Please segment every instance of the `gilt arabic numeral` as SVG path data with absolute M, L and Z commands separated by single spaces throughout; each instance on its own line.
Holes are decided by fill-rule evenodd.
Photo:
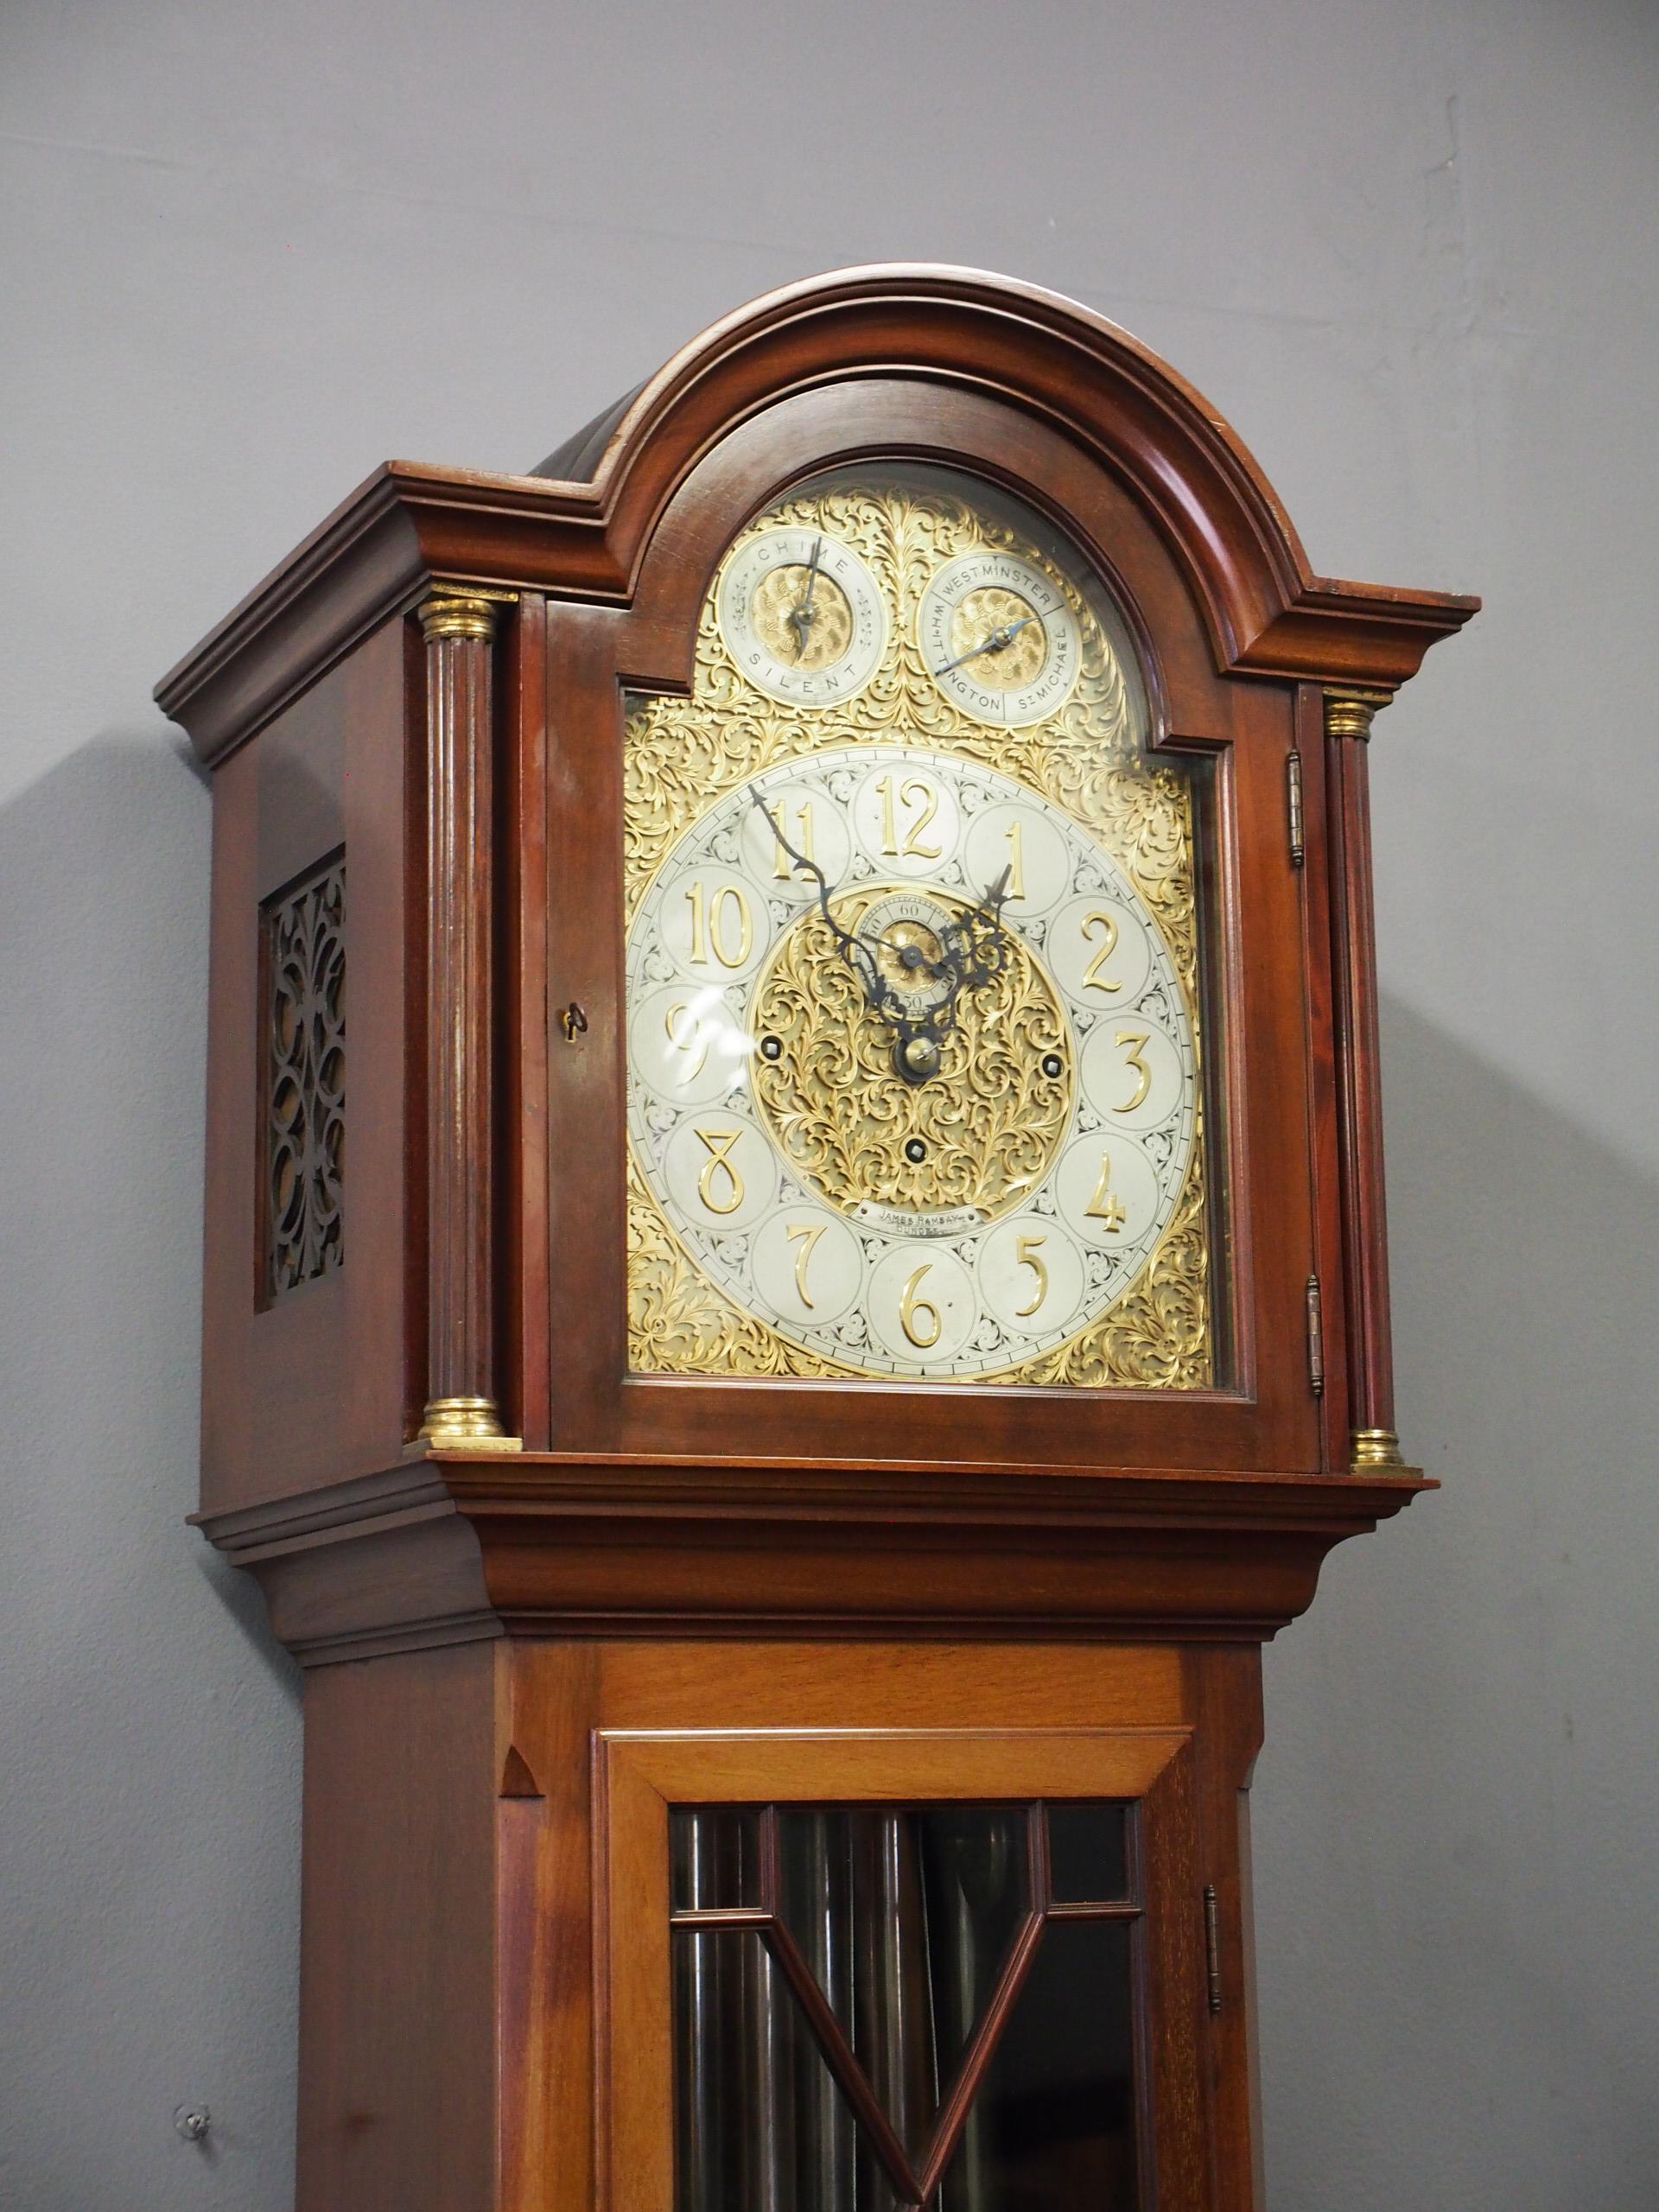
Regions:
M 905 1287 L 899 1304 L 899 1319 L 906 1336 L 918 1350 L 927 1351 L 937 1345 L 942 1334 L 943 1320 L 936 1306 L 918 1296 L 922 1281 L 931 1270 L 932 1262 L 923 1262 L 911 1275 Z
M 793 1225 L 788 1228 L 786 1234 L 789 1242 L 799 1243 L 801 1248 L 795 1257 L 794 1276 L 798 1294 L 803 1305 L 810 1310 L 816 1305 L 807 1287 L 807 1274 L 813 1250 L 824 1232 L 825 1224 Z
M 721 1217 L 735 1211 L 744 1200 L 745 1188 L 740 1172 L 730 1156 L 742 1133 L 740 1128 L 723 1133 L 698 1128 L 695 1133 L 711 1155 L 698 1177 L 698 1196 L 708 1211 Z M 715 1179 L 719 1174 L 726 1177 L 722 1197 L 717 1198 Z
M 1030 1267 L 1037 1278 L 1037 1287 L 1028 1304 L 1015 1310 L 1019 1319 L 1031 1318 L 1037 1313 L 1047 1296 L 1050 1278 L 1046 1264 L 1039 1255 L 1039 1249 L 1047 1241 L 1046 1235 L 1023 1235 L 1018 1238 L 1016 1245 L 1016 1264 Z

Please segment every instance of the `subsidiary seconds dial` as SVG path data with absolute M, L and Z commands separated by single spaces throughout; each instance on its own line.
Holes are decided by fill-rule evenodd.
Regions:
M 850 549 L 825 532 L 808 528 L 779 528 L 760 532 L 740 546 L 727 563 L 718 589 L 716 613 L 721 639 L 733 662 L 746 679 L 775 700 L 815 708 L 843 702 L 864 688 L 881 660 L 888 637 L 885 601 L 867 567 Z
M 1081 652 L 1079 627 L 1064 594 L 1038 567 L 1011 554 L 987 547 L 947 563 L 929 582 L 918 616 L 918 639 L 930 671 L 944 694 L 974 720 L 997 727 L 1020 728 L 1044 720 L 1065 703 L 1077 683 Z

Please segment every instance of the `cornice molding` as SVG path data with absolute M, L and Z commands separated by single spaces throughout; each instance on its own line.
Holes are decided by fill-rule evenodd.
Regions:
M 724 436 L 765 410 L 805 391 L 878 377 L 946 384 L 1004 401 L 1056 426 L 1131 486 L 1180 560 L 1207 622 L 1218 669 L 1253 676 L 1395 688 L 1415 671 L 1427 648 L 1477 612 L 1478 599 L 1344 582 L 1315 575 L 1288 517 L 1246 447 L 1217 410 L 1148 348 L 1092 310 L 1043 289 L 972 270 L 896 265 L 836 272 L 772 294 L 718 322 L 672 359 L 580 454 L 594 474 L 583 481 L 485 474 L 391 461 L 373 475 L 162 681 L 156 697 L 210 761 L 254 732 L 378 624 L 407 610 L 431 583 L 493 585 L 591 604 L 627 606 L 651 532 L 677 487 Z

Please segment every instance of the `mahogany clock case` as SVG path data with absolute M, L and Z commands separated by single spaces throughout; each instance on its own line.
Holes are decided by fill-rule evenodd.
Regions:
M 1022 1973 L 1059 1919 L 1132 1923 L 1136 2165 L 1120 2201 L 1173 2212 L 1261 2203 L 1251 2086 L 1247 1786 L 1260 1736 L 1259 1644 L 1311 1603 L 1322 1558 L 1422 1490 L 1394 1435 L 1366 788 L 1372 715 L 1478 601 L 1319 579 L 1245 448 L 1191 387 L 1113 325 L 1036 289 L 963 271 L 887 267 L 814 279 L 728 317 L 530 477 L 388 463 L 167 677 L 157 695 L 214 770 L 201 1515 L 211 1541 L 261 1579 L 276 1633 L 308 1665 L 300 2202 L 306 2208 L 668 2209 L 677 2174 L 670 1950 L 760 1928 L 775 1960 L 793 1956 L 777 1912 L 749 1899 L 700 1921 L 671 1905 L 671 1834 L 687 1803 L 722 1807 L 776 1836 L 801 1805 L 1021 1807 L 1033 1854 Z M 700 614 L 726 549 L 793 486 L 863 463 L 964 472 L 1037 512 L 1098 573 L 1135 640 L 1157 757 L 1203 764 L 1209 787 L 1210 1135 L 1224 1172 L 1228 1358 L 1211 1388 L 1095 1389 L 629 1371 L 623 849 L 625 698 L 691 693 Z M 1076 1800 L 1129 1807 L 1134 1884 L 1080 1909 L 1041 1889 L 1052 1808 Z M 900 2194 L 931 2204 L 996 2036 L 987 2028 L 927 2144 L 899 2143 L 843 2050 L 834 2062 Z

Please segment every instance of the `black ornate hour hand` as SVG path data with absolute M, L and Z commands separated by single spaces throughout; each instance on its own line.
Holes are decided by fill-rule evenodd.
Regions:
M 940 930 L 940 961 L 930 962 L 918 946 L 848 931 L 831 911 L 832 887 L 816 862 L 791 844 L 758 792 L 751 799 L 796 870 L 810 877 L 817 885 L 818 906 L 840 953 L 855 975 L 870 1007 L 894 1029 L 894 1068 L 906 1082 L 918 1085 L 939 1071 L 942 1039 L 954 1024 L 961 992 L 982 987 L 1006 966 L 1008 945 L 1001 914 L 1008 894 L 1011 869 L 1006 868 L 980 901 Z M 944 982 L 944 991 L 918 1014 L 882 969 L 880 954 L 885 948 L 908 973 L 928 968 Z
M 946 996 L 919 1014 L 883 970 L 880 956 L 885 943 L 847 930 L 832 910 L 833 889 L 818 864 L 791 843 L 758 791 L 751 799 L 797 873 L 809 876 L 817 886 L 818 908 L 842 958 L 851 969 L 869 1007 L 894 1030 L 894 1066 L 906 1083 L 919 1084 L 938 1071 L 940 1044 L 961 982 L 950 972 Z M 915 964 L 906 957 L 906 948 L 889 946 L 907 972 Z

